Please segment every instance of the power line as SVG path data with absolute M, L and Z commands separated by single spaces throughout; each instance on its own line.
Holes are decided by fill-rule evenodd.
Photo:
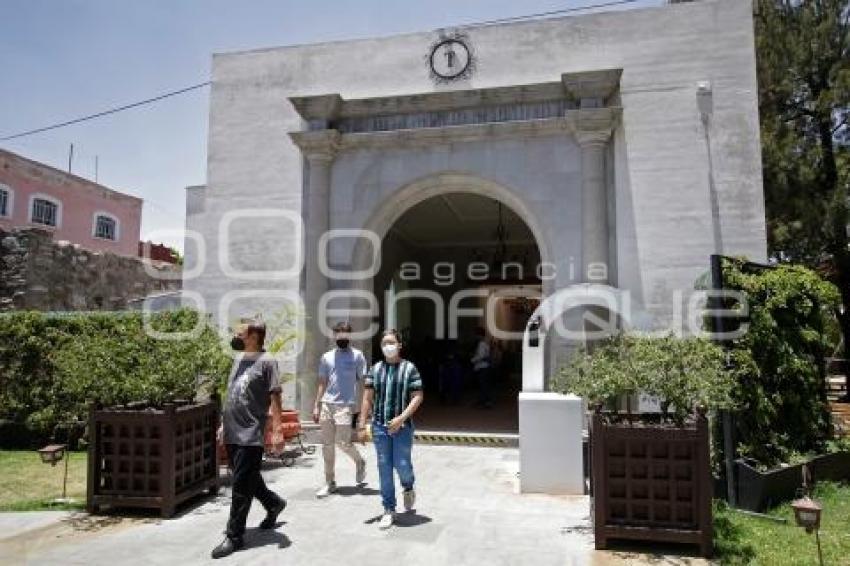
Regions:
M 478 22 L 456 26 L 448 26 L 461 28 L 480 27 L 500 24 L 559 15 L 581 11 L 609 7 L 634 3 L 639 0 L 615 0 L 613 1 L 590 5 L 580 6 L 526 15 L 516 16 Z
M 0 138 L 0 141 L 6 141 L 60 128 L 94 119 L 126 110 L 142 106 L 207 86 L 211 84 L 209 80 L 195 85 L 162 94 L 155 97 L 114 108 L 93 114 L 60 123 L 23 132 Z
M 195 85 L 162 94 L 158 96 L 93 114 L 75 119 L 39 128 L 18 133 L 0 138 L 0 141 L 8 141 L 60 128 L 98 118 L 126 110 L 149 104 L 210 85 L 210 80 Z M 635 3 L 639 0 L 613 0 L 613 1 L 530 14 L 476 22 L 453 27 L 465 28 L 480 27 L 547 17 L 582 11 Z

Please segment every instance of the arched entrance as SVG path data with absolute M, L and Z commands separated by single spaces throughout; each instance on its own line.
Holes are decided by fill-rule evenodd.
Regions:
M 444 183 L 431 194 L 420 189 L 406 207 L 392 206 L 391 219 L 381 228 L 381 269 L 369 282 L 380 304 L 378 320 L 381 328 L 394 327 L 403 333 L 407 357 L 417 364 L 425 382 L 427 402 L 416 419 L 420 430 L 492 432 L 514 432 L 518 431 L 517 396 L 522 387 L 522 332 L 545 291 L 538 273 L 543 254 L 533 229 L 506 201 L 504 193 L 495 198 L 482 189 L 482 183 Z M 491 370 L 484 384 L 478 379 L 471 362 L 478 341 L 477 328 L 484 328 L 484 339 L 489 346 Z M 380 358 L 378 336 L 369 344 L 363 344 L 375 360 Z

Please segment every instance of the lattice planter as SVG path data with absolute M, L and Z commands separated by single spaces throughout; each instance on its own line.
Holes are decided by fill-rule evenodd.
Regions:
M 775 505 L 792 500 L 796 497 L 801 486 L 804 463 L 763 471 L 757 469 L 755 460 L 739 459 L 736 463 L 737 506 L 743 509 L 758 512 L 762 512 Z M 826 481 L 845 482 L 850 480 L 850 452 L 838 452 L 813 457 L 805 463 L 809 471 L 811 482 Z
M 596 549 L 605 549 L 611 539 L 618 539 L 697 544 L 704 556 L 711 556 L 713 544 L 711 498 L 713 485 L 710 472 L 708 423 L 704 416 L 697 416 L 692 426 L 680 428 L 643 422 L 609 422 L 610 416 L 595 414 L 592 419 L 591 439 L 593 510 Z
M 98 512 L 102 506 L 119 507 L 137 507 L 158 509 L 163 517 L 171 517 L 179 504 L 206 491 L 216 493 L 218 489 L 218 469 L 216 459 L 216 433 L 218 425 L 218 410 L 215 402 L 181 405 L 167 404 L 161 408 L 133 409 L 117 407 L 91 410 L 89 424 L 87 508 L 92 513 Z

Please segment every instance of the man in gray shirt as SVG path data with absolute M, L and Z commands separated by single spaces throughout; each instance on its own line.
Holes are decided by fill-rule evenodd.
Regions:
M 356 483 L 361 484 L 365 481 L 366 471 L 365 460 L 351 441 L 353 422 L 352 411 L 357 402 L 358 386 L 369 369 L 362 351 L 350 346 L 351 325 L 345 321 L 334 325 L 334 339 L 337 347 L 327 352 L 321 357 L 319 365 L 317 394 L 313 414 L 313 421 L 320 424 L 322 437 L 325 480 L 325 484 L 317 493 L 317 498 L 325 497 L 336 490 L 335 473 L 335 444 L 356 463 Z
M 230 513 L 224 541 L 212 551 L 212 558 L 220 558 L 228 555 L 244 546 L 243 538 L 247 518 L 253 498 L 257 498 L 266 510 L 267 516 L 260 524 L 261 529 L 271 529 L 275 527 L 278 516 L 286 506 L 286 502 L 266 486 L 261 474 L 266 422 L 270 406 L 274 425 L 273 444 L 280 444 L 281 389 L 277 361 L 263 351 L 266 329 L 264 322 L 252 321 L 241 325 L 231 344 L 234 350 L 245 352 L 234 361 L 229 379 L 219 434 L 223 436 L 232 473 L 232 497 Z

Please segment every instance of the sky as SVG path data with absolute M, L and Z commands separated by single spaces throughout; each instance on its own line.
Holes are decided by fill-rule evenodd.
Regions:
M 152 97 L 209 80 L 212 53 L 422 31 L 600 3 L 611 0 L 312 0 L 308 1 L 282 0 L 3 0 L 0 15 L 0 137 L 61 122 Z M 74 145 L 73 173 L 94 180 L 97 157 L 97 181 L 114 189 L 143 198 L 142 240 L 151 237 L 182 249 L 181 231 L 185 223 L 185 186 L 205 184 L 209 87 L 205 87 L 164 101 L 60 129 L 0 143 L 0 147 L 59 168 L 67 169 L 70 143 Z M 639 0 L 621 9 L 658 5 L 664 0 Z M 173 231 L 168 235 L 156 233 L 163 230 Z

